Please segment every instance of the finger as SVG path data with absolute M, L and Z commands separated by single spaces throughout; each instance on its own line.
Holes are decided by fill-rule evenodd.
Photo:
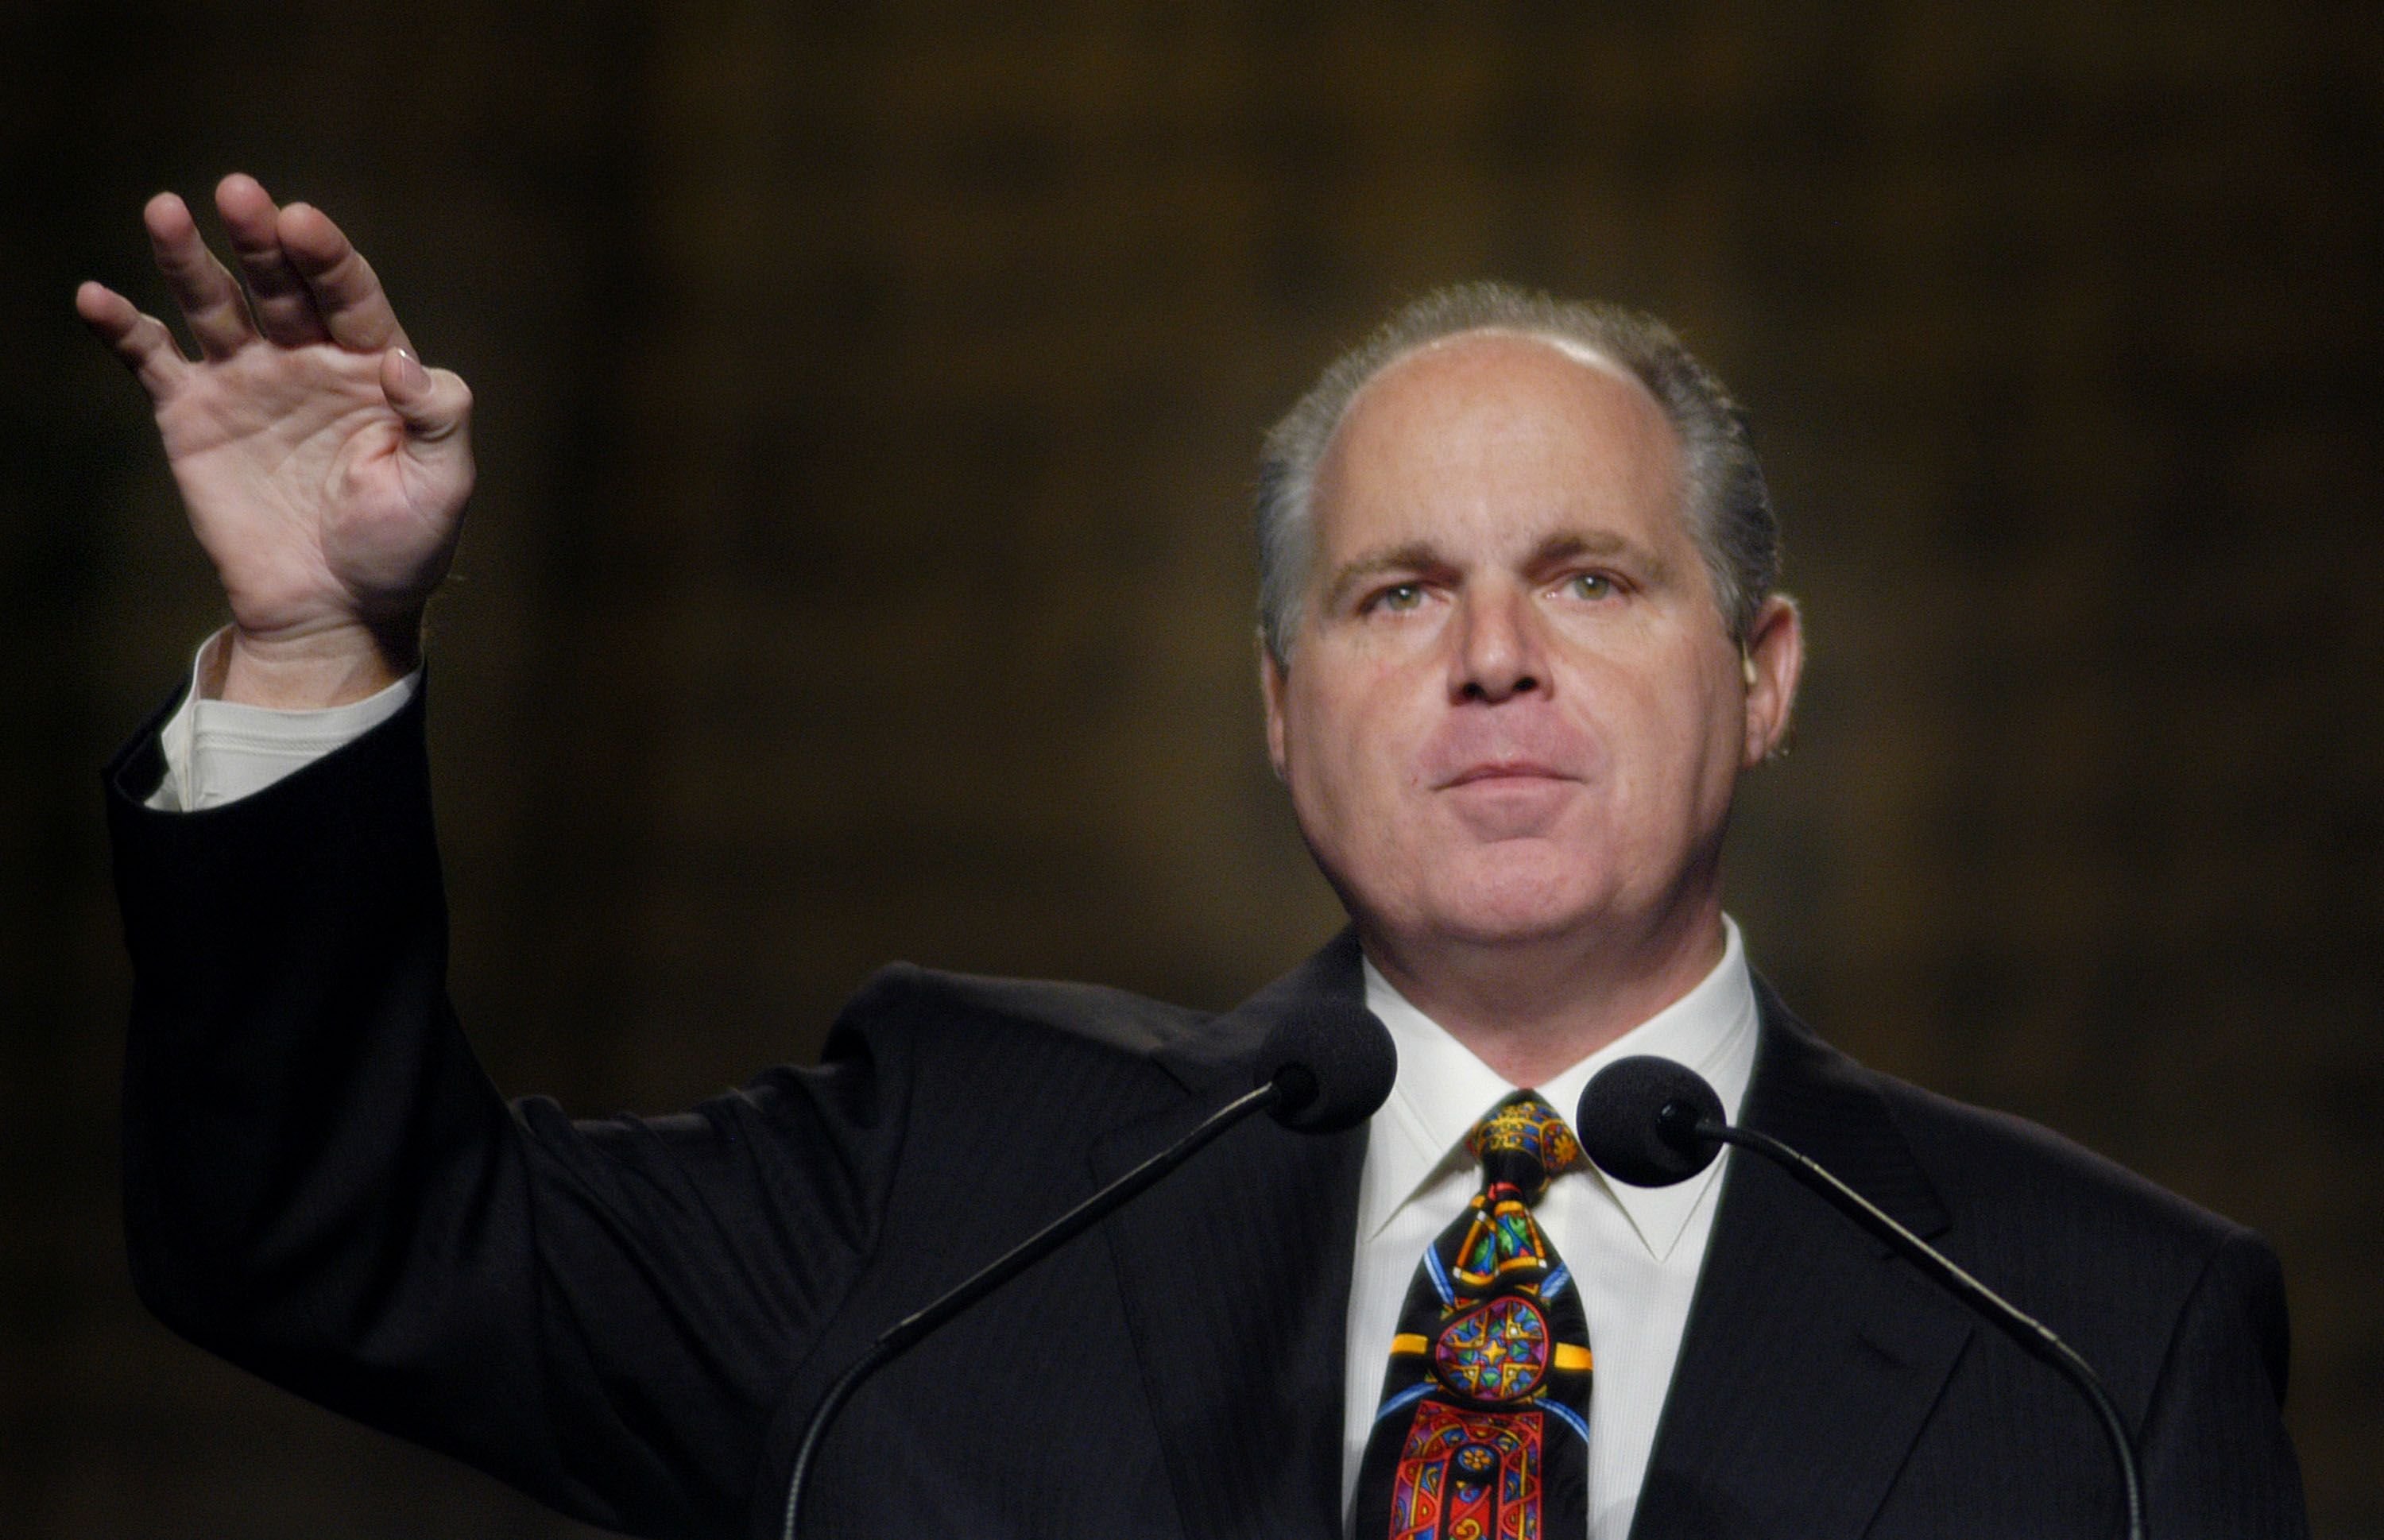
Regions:
M 183 200 L 169 192 L 160 192 L 147 204 L 143 216 L 156 264 L 203 354 L 211 358 L 227 357 L 257 336 L 244 296 L 230 274 L 206 247 Z
M 281 208 L 277 224 L 280 244 L 292 265 L 312 293 L 317 313 L 333 342 L 360 352 L 410 346 L 373 270 L 336 225 L 317 209 L 302 203 Z
M 379 379 L 387 400 L 406 425 L 410 445 L 420 458 L 468 457 L 468 425 L 473 398 L 465 381 L 452 370 L 426 368 L 409 348 L 391 348 L 383 356 Z
M 237 172 L 222 180 L 216 192 L 217 207 L 248 289 L 257 327 L 267 339 L 281 346 L 298 346 L 328 341 L 329 336 L 317 309 L 314 296 L 288 258 L 278 234 L 279 209 L 268 193 L 254 178 Z
M 128 299 L 97 282 L 88 281 L 79 287 L 75 299 L 76 310 L 88 328 L 126 364 L 153 399 L 159 399 L 176 384 L 190 366 L 163 321 L 141 312 Z

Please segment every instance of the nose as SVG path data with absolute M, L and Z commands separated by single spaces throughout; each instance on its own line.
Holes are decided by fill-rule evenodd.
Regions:
M 1537 617 L 1526 594 L 1511 590 L 1474 590 L 1460 599 L 1450 691 L 1455 700 L 1494 703 L 1546 689 L 1546 670 Z

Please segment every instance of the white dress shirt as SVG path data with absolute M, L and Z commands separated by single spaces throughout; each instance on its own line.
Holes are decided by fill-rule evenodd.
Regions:
M 192 659 L 191 685 L 180 706 L 159 733 L 167 772 L 144 804 L 156 812 L 198 812 L 220 806 L 263 789 L 311 762 L 359 738 L 400 711 L 419 687 L 419 668 L 365 700 L 336 707 L 315 710 L 282 710 L 201 698 L 201 682 L 229 633 L 227 628 L 207 639 Z
M 1543 1231 L 1576 1279 L 1594 1355 L 1588 1484 L 1589 1540 L 1623 1540 L 1630 1529 L 1710 1230 L 1723 1161 L 1670 1188 L 1637 1188 L 1611 1181 L 1593 1169 L 1559 1176 L 1533 1210 Z M 1347 1336 L 1343 1499 L 1347 1514 L 1382 1388 L 1400 1309 L 1424 1249 L 1464 1209 L 1478 1188 L 1479 1169 L 1461 1143 L 1484 1112 L 1515 1088 L 1398 994 L 1369 962 L 1363 968 L 1368 1008 L 1388 1026 L 1399 1055 L 1395 1090 L 1371 1121 L 1359 1198 L 1359 1226 Z M 1634 1054 L 1658 1054 L 1687 1065 L 1710 1082 L 1735 1121 L 1753 1068 L 1757 1011 L 1738 928 L 1725 917 L 1725 954 L 1705 979 L 1674 1003 L 1538 1089 L 1570 1124 L 1587 1081 L 1609 1062 Z
M 1534 1212 L 1576 1280 L 1595 1355 L 1588 1472 L 1589 1540 L 1624 1540 L 1633 1514 L 1711 1225 L 1721 1161 L 1689 1181 L 1668 1188 L 1631 1188 L 1591 1170 L 1557 1178 Z M 1359 1226 L 1347 1322 L 1343 1496 L 1346 1515 L 1380 1394 L 1399 1310 L 1423 1250 L 1471 1199 L 1479 1174 L 1461 1142 L 1480 1115 L 1515 1088 L 1401 997 L 1368 962 L 1363 970 L 1368 1006 L 1392 1033 L 1399 1065 L 1393 1094 L 1372 1119 L 1359 1198 Z M 285 711 L 199 699 L 199 686 L 220 632 L 193 659 L 192 690 L 160 733 L 168 770 L 146 805 L 166 812 L 201 812 L 256 792 L 393 716 L 419 689 L 419 669 L 365 701 L 317 711 Z M 1679 1000 L 1539 1089 L 1569 1122 L 1589 1078 L 1608 1062 L 1631 1054 L 1656 1053 L 1689 1065 L 1710 1082 L 1735 1120 L 1755 1060 L 1757 1009 L 1738 928 L 1725 917 L 1725 954 L 1707 976 Z

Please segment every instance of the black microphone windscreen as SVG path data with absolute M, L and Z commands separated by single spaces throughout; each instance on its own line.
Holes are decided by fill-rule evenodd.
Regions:
M 1682 1125 L 1702 1121 L 1727 1122 L 1719 1096 L 1700 1075 L 1676 1062 L 1649 1054 L 1620 1059 L 1596 1073 L 1583 1093 L 1574 1127 L 1583 1149 L 1596 1165 L 1617 1180 L 1637 1186 L 1664 1186 L 1682 1181 L 1707 1168 L 1720 1148 L 1720 1141 L 1676 1135 L 1669 1139 L 1660 1116 L 1668 1105 L 1679 1103 L 1690 1115 L 1674 1115 Z
M 1281 1124 L 1302 1132 L 1335 1133 L 1362 1124 L 1387 1098 L 1397 1074 L 1397 1052 L 1388 1032 L 1373 1015 L 1356 1001 L 1335 1000 L 1278 1023 L 1261 1046 L 1256 1063 L 1255 1084 L 1277 1083 L 1285 1094 L 1269 1111 Z

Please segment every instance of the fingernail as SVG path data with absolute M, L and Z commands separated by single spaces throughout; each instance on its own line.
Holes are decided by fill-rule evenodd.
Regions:
M 401 379 L 405 389 L 411 393 L 428 388 L 428 372 L 410 349 L 401 348 L 396 350 Z

